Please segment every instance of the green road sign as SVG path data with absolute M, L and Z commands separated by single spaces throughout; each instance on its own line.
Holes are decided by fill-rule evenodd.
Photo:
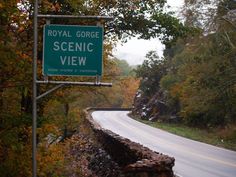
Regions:
M 49 76 L 55 75 L 60 76 L 102 76 L 102 71 L 103 39 L 103 28 L 96 26 L 92 26 L 54 25 L 44 25 L 44 34 L 43 57 L 43 74 Z

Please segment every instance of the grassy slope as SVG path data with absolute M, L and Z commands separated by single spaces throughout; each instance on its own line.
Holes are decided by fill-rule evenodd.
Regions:
M 139 121 L 154 127 L 162 129 L 174 134 L 181 136 L 198 141 L 204 142 L 210 144 L 221 147 L 229 149 L 234 150 L 236 151 L 236 127 L 234 126 L 229 127 L 224 129 L 219 129 L 205 130 L 197 128 L 190 127 L 180 124 L 172 124 L 156 122 L 145 121 L 140 119 L 136 119 Z

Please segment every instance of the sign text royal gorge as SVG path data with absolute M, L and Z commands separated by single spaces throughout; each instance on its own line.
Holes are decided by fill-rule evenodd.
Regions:
M 103 28 L 96 26 L 79 26 L 51 25 L 45 25 L 44 30 L 44 39 L 43 70 L 43 74 L 48 76 L 52 75 L 67 76 L 102 76 L 102 65 L 103 43 Z

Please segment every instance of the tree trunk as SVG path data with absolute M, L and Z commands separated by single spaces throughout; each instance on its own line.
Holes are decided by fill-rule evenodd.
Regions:
M 32 98 L 28 90 L 26 89 L 28 88 L 23 88 L 21 94 L 21 111 L 22 113 L 31 114 L 32 112 Z
M 64 106 L 64 113 L 65 117 L 64 128 L 64 138 L 66 138 L 68 134 L 68 118 L 69 110 L 70 106 L 69 108 L 69 103 L 65 103 Z

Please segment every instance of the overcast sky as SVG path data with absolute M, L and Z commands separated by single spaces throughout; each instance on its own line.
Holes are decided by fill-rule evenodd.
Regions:
M 114 55 L 119 59 L 123 59 L 127 61 L 130 65 L 135 65 L 142 64 L 142 63 L 145 58 L 146 53 L 149 51 L 154 50 L 158 52 L 159 56 L 162 56 L 164 47 L 158 39 L 145 40 L 141 39 L 133 38 L 129 40 L 128 41 L 128 42 L 123 44 L 119 43 L 114 51 Z M 172 11 L 178 11 L 183 4 L 183 1 L 185 0 L 167 0 L 168 5 L 170 5 Z

